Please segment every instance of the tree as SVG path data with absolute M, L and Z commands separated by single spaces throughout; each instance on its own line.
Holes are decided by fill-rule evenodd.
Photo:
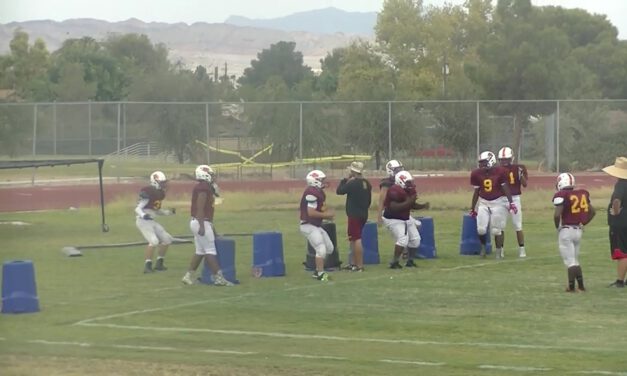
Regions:
M 92 98 L 97 101 L 106 101 L 121 100 L 126 98 L 130 81 L 130 75 L 121 68 L 120 62 L 107 51 L 101 43 L 90 37 L 84 37 L 79 39 L 69 39 L 64 42 L 60 49 L 53 54 L 54 63 L 50 70 L 50 80 L 54 83 L 58 84 L 62 72 L 66 69 L 64 65 L 71 64 L 79 64 L 83 67 L 85 84 L 96 84 L 96 92 Z
M 289 89 L 304 79 L 313 75 L 311 69 L 303 64 L 303 56 L 301 52 L 295 51 L 295 42 L 289 42 L 281 41 L 271 45 L 269 49 L 265 49 L 260 53 L 257 54 L 257 59 L 251 61 L 251 67 L 245 69 L 243 75 L 239 78 L 238 83 L 243 86 L 260 87 L 266 83 L 270 77 L 276 76 L 280 77 Z
M 15 90 L 17 96 L 26 99 L 31 99 L 37 95 L 32 89 L 41 87 L 40 81 L 46 80 L 47 71 L 49 64 L 49 54 L 45 44 L 42 39 L 37 39 L 31 47 L 29 44 L 29 37 L 27 33 L 20 29 L 16 29 L 10 42 L 10 54 L 2 58 L 0 62 L 0 68 L 2 68 L 0 75 L 0 82 L 5 88 L 9 88 Z
M 497 4 L 492 31 L 478 50 L 481 63 L 468 64 L 468 74 L 472 81 L 480 85 L 486 97 L 490 99 L 515 100 L 530 100 L 564 98 L 569 96 L 573 81 L 573 72 L 577 71 L 581 73 L 587 71 L 569 59 L 570 49 L 569 39 L 563 31 L 539 16 L 539 11 L 531 5 L 530 0 L 500 0 Z M 509 102 L 492 106 L 492 110 L 499 115 L 513 115 L 515 119 L 512 144 L 515 152 L 519 151 L 522 131 L 528 121 L 530 115 L 538 116 L 552 112 L 555 106 L 552 102 Z M 571 64 L 563 64 L 566 60 Z

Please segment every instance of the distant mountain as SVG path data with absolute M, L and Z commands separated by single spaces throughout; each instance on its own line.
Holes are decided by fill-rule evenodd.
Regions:
M 246 26 L 289 31 L 304 31 L 314 33 L 328 34 L 339 33 L 352 34 L 370 36 L 374 36 L 374 29 L 377 19 L 377 13 L 373 12 L 348 12 L 332 7 L 327 8 L 296 13 L 288 16 L 270 19 L 252 19 L 240 16 L 230 16 L 224 23 L 239 26 Z
M 261 51 L 280 41 L 292 41 L 296 43 L 296 50 L 302 53 L 306 64 L 315 69 L 320 68 L 319 60 L 335 48 L 346 46 L 357 38 L 370 39 L 364 36 L 360 37 L 348 31 L 353 29 L 346 28 L 344 33 L 316 33 L 304 31 L 289 31 L 267 28 L 263 28 L 220 23 L 208 23 L 200 22 L 189 25 L 185 23 L 177 23 L 173 24 L 154 22 L 147 23 L 137 19 L 131 19 L 120 22 L 110 22 L 93 19 L 73 19 L 60 22 L 47 20 L 18 22 L 0 24 L 0 55 L 9 52 L 9 44 L 15 29 L 20 28 L 29 34 L 32 41 L 39 37 L 44 40 L 50 52 L 58 49 L 66 39 L 90 36 L 97 40 L 103 40 L 110 34 L 138 33 L 147 35 L 153 43 L 164 43 L 169 49 L 169 59 L 173 62 L 180 62 L 191 69 L 200 64 L 208 68 L 219 67 L 223 75 L 225 63 L 228 67 L 228 74 L 239 75 Z M 329 22 L 318 20 L 310 22 L 322 24 Z M 338 20 L 329 23 L 336 24 L 342 22 Z

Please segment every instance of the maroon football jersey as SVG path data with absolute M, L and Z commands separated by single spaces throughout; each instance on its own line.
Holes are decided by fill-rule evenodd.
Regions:
M 300 219 L 302 223 L 308 223 L 320 227 L 322 223 L 322 218 L 310 218 L 307 212 L 308 204 L 314 202 L 316 203 L 316 211 L 322 212 L 324 207 L 326 196 L 323 190 L 315 187 L 308 186 L 303 193 L 300 203 Z
M 557 191 L 553 197 L 553 201 L 554 205 L 560 205 L 560 198 L 564 200 L 562 202 L 563 208 L 561 222 L 562 225 L 579 225 L 587 222 L 591 204 L 588 190 L 582 189 L 566 189 L 564 190 Z
M 410 194 L 410 193 L 398 185 L 393 185 L 387 190 L 384 202 L 384 210 L 383 217 L 390 219 L 395 219 L 408 220 L 410 213 L 410 208 L 407 208 L 400 211 L 395 211 L 391 209 L 390 204 L 392 202 L 404 202 Z
M 212 187 L 208 182 L 204 181 L 200 181 L 193 187 L 191 206 L 191 216 L 199 220 L 204 220 L 213 221 L 214 213 L 214 203 L 215 199 Z M 203 210 L 203 214 L 204 218 L 196 218 L 197 209 L 197 198 L 202 191 L 206 194 L 206 201 Z
M 482 168 L 477 168 L 471 172 L 470 180 L 470 184 L 479 188 L 479 197 L 491 201 L 499 198 L 503 196 L 502 186 L 507 183 L 507 170 L 499 166 L 488 169 Z
M 159 210 L 161 207 L 162 201 L 165 197 L 165 191 L 156 188 L 152 186 L 146 186 L 140 190 L 139 196 L 141 200 L 149 199 L 142 209 L 146 209 Z
M 507 182 L 509 186 L 512 195 L 521 195 L 521 180 L 522 176 L 521 173 L 524 173 L 526 176 L 527 170 L 524 165 L 511 164 L 507 166 L 500 166 L 506 170 Z

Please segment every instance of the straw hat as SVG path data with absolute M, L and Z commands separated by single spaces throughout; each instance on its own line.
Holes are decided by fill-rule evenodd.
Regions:
M 364 168 L 364 164 L 361 162 L 357 161 L 353 161 L 349 167 L 348 166 L 349 170 L 350 170 L 356 173 L 360 174 L 362 173 Z
M 602 169 L 603 171 L 612 176 L 616 177 L 620 179 L 627 179 L 627 157 L 617 157 L 614 165 L 608 166 Z

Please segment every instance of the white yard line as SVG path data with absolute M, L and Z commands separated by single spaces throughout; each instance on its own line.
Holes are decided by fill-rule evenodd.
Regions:
M 321 355 L 317 355 L 297 354 L 282 354 L 280 355 L 284 357 L 297 358 L 314 359 L 335 360 L 349 360 L 348 358 L 344 357 L 331 356 Z
M 395 359 L 397 360 L 387 359 L 380 359 L 379 362 L 391 363 L 396 364 L 406 364 L 410 365 L 429 366 L 442 366 L 446 365 L 446 363 L 438 362 L 431 362 L 417 361 L 401 360 Z
M 194 352 L 229 355 L 253 355 L 278 356 L 289 358 L 311 359 L 335 361 L 356 361 L 348 357 L 289 353 L 280 353 L 276 354 L 255 352 L 220 349 L 206 349 L 190 348 L 149 346 L 143 345 L 108 345 L 92 343 L 44 340 L 43 339 L 27 340 L 25 342 L 29 343 L 55 347 L 60 346 L 94 347 L 149 351 L 188 352 Z M 551 368 L 526 366 L 486 365 L 478 365 L 477 368 L 488 370 L 497 370 L 517 372 L 540 372 L 551 371 Z M 430 362 L 415 360 L 393 359 L 373 359 L 373 361 L 402 365 L 431 366 L 436 367 L 448 365 L 443 362 Z M 627 372 L 619 372 L 600 370 L 583 370 L 581 371 L 569 371 L 570 374 L 602 375 L 613 376 L 627 376 Z M 1 338 L 1 340 L 6 340 L 6 338 Z
M 552 370 L 551 368 L 535 367 L 510 366 L 496 365 L 480 365 L 477 367 L 481 369 L 502 370 L 506 371 L 527 372 L 543 372 Z
M 89 347 L 92 345 L 88 343 L 77 342 L 61 341 L 52 341 L 37 339 L 35 340 L 29 340 L 27 341 L 28 343 L 39 344 L 57 346 L 72 346 L 85 347 Z
M 469 342 L 452 342 L 436 341 L 413 339 L 394 339 L 359 337 L 351 337 L 320 335 L 301 333 L 267 332 L 242 330 L 231 330 L 200 328 L 180 327 L 159 327 L 95 323 L 83 322 L 77 325 L 93 327 L 100 327 L 125 330 L 136 330 L 160 332 L 201 333 L 207 333 L 228 335 L 233 336 L 282 338 L 347 342 L 378 343 L 393 344 L 406 344 L 420 346 L 431 345 L 429 346 L 472 347 L 499 348 L 511 348 L 518 349 L 571 351 L 575 350 L 584 351 L 615 351 L 615 349 L 607 348 L 591 348 L 527 344 L 505 343 Z

